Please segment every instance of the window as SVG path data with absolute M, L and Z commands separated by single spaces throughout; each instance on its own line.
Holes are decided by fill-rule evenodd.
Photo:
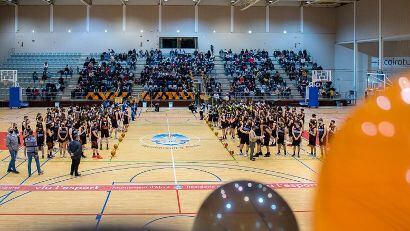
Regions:
M 160 43 L 160 48 L 171 49 L 179 48 L 184 49 L 197 49 L 198 45 L 198 38 L 196 37 L 160 37 L 159 40 L 160 38 L 159 45 Z

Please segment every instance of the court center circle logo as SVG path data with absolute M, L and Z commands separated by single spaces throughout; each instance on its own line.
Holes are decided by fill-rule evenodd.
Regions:
M 189 136 L 177 133 L 160 133 L 160 134 L 144 136 L 140 140 L 144 147 L 146 147 L 164 149 L 170 149 L 168 148 L 177 149 L 181 149 L 198 146 L 200 139 L 197 137 L 193 136 Z
M 170 146 L 175 146 L 182 145 L 188 142 L 189 142 L 190 139 L 187 137 L 181 134 L 175 133 L 171 133 L 167 134 L 163 133 L 164 134 L 159 134 L 154 136 L 151 140 L 154 143 L 159 145 Z

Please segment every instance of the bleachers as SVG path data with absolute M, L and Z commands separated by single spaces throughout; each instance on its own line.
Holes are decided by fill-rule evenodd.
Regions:
M 287 87 L 289 92 L 284 96 L 280 96 L 279 98 L 301 99 L 302 96 L 298 89 L 298 84 L 297 80 L 290 78 L 289 73 L 285 69 L 285 67 L 280 64 L 280 57 L 276 57 L 272 51 L 268 56 L 274 66 L 274 70 L 271 71 L 274 73 L 278 72 L 280 77 L 283 81 L 282 85 Z M 223 65 L 223 71 L 221 67 L 218 74 L 218 78 L 225 78 L 229 79 L 230 84 L 232 84 L 233 78 L 227 67 L 227 62 L 223 59 L 225 59 L 225 55 L 223 51 L 220 51 L 220 57 L 221 61 L 215 65 L 219 64 Z M 256 92 L 266 92 L 262 95 L 267 96 L 274 96 L 277 95 L 270 91 L 268 86 L 261 82 L 259 78 L 256 78 L 255 85 Z M 311 80 L 311 74 L 313 66 L 313 62 L 310 55 L 308 53 L 309 59 L 305 63 L 305 70 L 307 71 L 308 79 Z M 261 60 L 255 59 L 256 70 L 260 70 L 261 64 L 262 64 Z M 228 86 L 224 86 L 224 92 L 227 93 Z M 253 91 L 251 95 L 257 95 Z M 249 67 L 249 63 L 247 63 L 248 69 Z M 298 63 L 295 67 L 299 67 Z M 237 72 L 233 75 L 236 76 Z M 242 95 L 240 92 L 238 95 Z
M 68 65 L 73 68 L 75 74 L 76 72 L 77 66 L 81 67 L 81 53 L 60 53 L 12 53 L 5 63 L 1 64 L 0 69 L 5 70 L 18 70 L 18 82 L 23 90 L 29 86 L 38 88 L 42 85 L 37 81 L 36 85 L 33 82 L 32 75 L 35 70 L 38 76 L 38 79 L 41 80 L 43 69 L 44 62 L 48 62 L 48 78 L 46 82 L 56 82 L 60 76 L 58 72 Z M 0 85 L 0 99 L 2 100 L 7 98 L 8 92 L 8 87 Z

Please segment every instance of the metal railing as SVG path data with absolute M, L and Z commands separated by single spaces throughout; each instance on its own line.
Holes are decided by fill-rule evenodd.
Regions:
M 61 101 L 62 97 L 62 93 L 54 93 L 44 94 L 40 93 L 39 95 L 32 95 L 30 94 L 28 95 L 23 92 L 22 97 L 24 102 L 25 101 Z
M 52 95 L 44 95 L 40 94 L 36 96 L 32 95 L 27 95 L 23 90 L 21 97 L 22 95 L 22 101 L 59 101 L 62 99 L 62 95 L 61 93 L 57 93 Z M 9 93 L 3 92 L 1 92 L 0 95 L 0 101 L 8 101 L 9 99 Z

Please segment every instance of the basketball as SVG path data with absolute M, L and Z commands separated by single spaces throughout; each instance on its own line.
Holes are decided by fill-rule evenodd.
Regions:
M 274 230 L 293 231 L 410 231 L 410 0 L 0 0 L 0 164 L 0 227 L 9 230 L 83 229 L 213 231 L 227 230 L 242 231 Z
M 410 177 L 409 164 L 410 156 L 401 150 L 409 150 L 410 146 L 408 132 L 410 128 L 410 122 L 401 116 L 410 114 L 410 82 L 408 78 L 402 77 L 396 80 L 391 88 L 383 94 L 372 97 L 352 115 L 331 144 L 329 155 L 324 164 L 319 179 L 319 185 L 316 200 L 315 230 L 346 230 L 350 227 L 364 227 L 371 230 L 390 230 L 393 223 L 406 225 L 410 211 L 409 187 Z M 389 216 L 390 211 L 401 211 L 393 217 Z M 345 153 L 349 153 L 355 157 L 350 159 Z M 341 169 L 340 163 L 350 167 Z M 370 160 L 372 164 L 362 164 Z M 341 216 L 330 215 L 336 213 Z

